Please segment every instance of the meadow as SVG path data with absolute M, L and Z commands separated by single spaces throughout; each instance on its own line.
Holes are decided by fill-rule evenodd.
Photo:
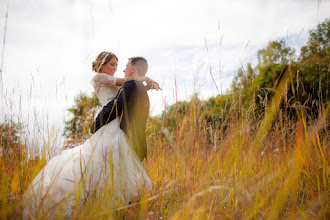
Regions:
M 110 198 L 101 201 L 91 197 L 83 208 L 77 208 L 74 218 L 99 219 L 123 219 L 255 219 L 280 219 L 284 218 L 295 219 L 326 219 L 330 217 L 329 164 L 329 104 L 326 109 L 324 103 L 320 103 L 320 114 L 311 120 L 306 113 L 306 109 L 301 106 L 290 107 L 290 111 L 296 111 L 296 117 L 289 117 L 279 107 L 283 98 L 276 101 L 276 94 L 261 113 L 257 113 L 252 117 L 251 111 L 246 111 L 236 103 L 229 103 L 231 111 L 225 116 L 223 124 L 211 124 L 204 118 L 203 101 L 192 99 L 190 110 L 176 115 L 177 124 L 171 131 L 167 127 L 166 120 L 150 119 L 148 123 L 148 158 L 143 164 L 154 185 L 152 190 L 143 194 L 138 202 L 112 210 L 107 202 Z M 22 206 L 22 196 L 32 180 L 49 158 L 46 150 L 51 146 L 45 142 L 44 150 L 34 160 L 23 155 L 29 152 L 29 144 L 21 140 L 11 143 L 12 154 L 1 154 L 0 161 L 1 176 L 0 189 L 0 213 L 1 219 L 21 218 Z M 7 127 L 7 132 L 14 128 Z M 1 145 L 5 144 L 3 139 Z

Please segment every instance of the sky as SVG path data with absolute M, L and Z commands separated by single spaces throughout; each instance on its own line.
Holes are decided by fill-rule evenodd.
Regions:
M 3 61 L 1 80 L 0 122 L 9 116 L 22 121 L 30 126 L 37 124 L 39 130 L 63 129 L 64 123 L 70 116 L 66 109 L 74 104 L 74 96 L 81 92 L 90 94 L 93 90 L 90 80 L 94 74 L 91 69 L 91 64 L 98 54 L 105 50 L 114 52 L 120 60 L 115 76 L 124 77 L 123 71 L 129 57 L 142 56 L 148 60 L 149 68 L 147 75 L 161 85 L 163 91 L 149 91 L 151 116 L 159 115 L 170 105 L 179 100 L 189 100 L 194 93 L 198 93 L 200 99 L 204 99 L 226 93 L 237 70 L 248 63 L 256 64 L 257 58 L 257 51 L 267 46 L 268 41 L 285 39 L 288 46 L 296 48 L 297 52 L 308 41 L 308 31 L 316 28 L 317 24 L 330 17 L 330 0 L 248 0 L 169 0 L 165 1 L 151 0 L 118 0 L 0 0 L 0 50 Z M 4 28 L 7 20 L 6 34 Z

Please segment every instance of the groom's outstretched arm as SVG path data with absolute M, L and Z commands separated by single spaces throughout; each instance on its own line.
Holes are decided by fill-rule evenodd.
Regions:
M 93 122 L 90 128 L 90 132 L 93 134 L 103 126 L 107 124 L 116 118 L 122 116 L 124 111 L 128 108 L 125 106 L 135 87 L 135 85 L 134 81 L 128 81 L 123 84 L 123 85 L 117 94 L 115 98 L 106 105 L 103 108 L 96 118 Z

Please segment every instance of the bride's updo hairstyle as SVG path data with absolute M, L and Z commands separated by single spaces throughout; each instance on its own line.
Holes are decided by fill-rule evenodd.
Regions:
M 103 51 L 97 56 L 96 60 L 92 62 L 92 70 L 95 72 L 99 73 L 103 65 L 107 64 L 112 58 L 116 58 L 118 62 L 118 60 L 117 56 L 111 52 L 107 51 Z

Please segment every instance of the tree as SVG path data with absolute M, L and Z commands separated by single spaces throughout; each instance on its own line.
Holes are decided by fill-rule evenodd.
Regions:
M 208 123 L 215 124 L 213 123 L 219 124 L 221 125 L 226 119 L 230 114 L 230 110 L 233 106 L 232 107 L 233 101 L 233 99 L 231 94 L 222 94 L 224 95 L 219 95 L 216 97 L 210 97 L 206 102 L 206 106 L 204 111 L 205 117 Z
M 294 105 L 303 106 L 313 115 L 317 115 L 319 110 L 329 101 L 329 83 L 330 61 L 330 19 L 327 19 L 318 25 L 316 29 L 310 30 L 310 35 L 306 46 L 302 46 L 299 58 L 296 60 L 294 56 L 295 50 L 286 46 L 284 40 L 278 41 L 269 41 L 267 47 L 258 51 L 258 62 L 256 67 L 252 67 L 249 63 L 246 69 L 242 68 L 238 70 L 232 85 L 232 92 L 237 100 L 243 100 L 245 107 L 252 106 L 254 102 L 257 110 L 262 109 L 272 97 L 281 78 L 286 71 L 291 71 L 291 85 L 286 94 L 287 105 Z
M 22 144 L 22 140 L 21 138 L 24 133 L 23 130 L 23 125 L 20 123 L 15 123 L 14 121 L 10 120 L 6 120 L 6 121 L 0 124 L 0 155 L 3 163 L 8 164 L 12 162 L 12 161 L 18 159 L 16 160 L 24 161 L 24 159 L 26 155 L 26 146 Z
M 270 41 L 267 46 L 267 47 L 258 51 L 258 61 L 256 67 L 252 67 L 249 63 L 246 68 L 239 68 L 232 85 L 232 92 L 235 98 L 240 102 L 248 109 L 252 106 L 257 111 L 265 107 L 274 93 L 274 89 L 275 89 L 284 72 L 288 70 L 289 66 L 296 65 L 293 63 L 295 50 L 285 45 L 285 40 L 278 41 Z
M 93 92 L 91 96 L 88 96 L 87 94 L 80 92 L 74 99 L 74 103 L 72 107 L 67 109 L 71 114 L 72 118 L 65 122 L 65 126 L 63 135 L 67 138 L 67 147 L 73 147 L 89 138 L 89 126 L 92 122 L 98 110 L 101 105 L 97 98 L 95 93 Z
M 246 93 L 249 88 L 253 85 L 253 83 L 255 76 L 255 70 L 250 63 L 248 63 L 246 68 L 242 68 L 244 67 L 238 69 L 237 74 L 236 74 L 232 83 L 232 91 L 234 94 L 240 92 Z
M 288 64 L 293 58 L 295 52 L 294 48 L 286 47 L 285 42 L 285 40 L 281 40 L 279 41 L 270 41 L 265 49 L 262 49 L 258 51 L 258 66 L 271 66 L 275 64 Z
M 285 68 L 294 60 L 294 56 L 295 50 L 285 45 L 285 39 L 280 41 L 270 41 L 265 49 L 258 50 L 258 56 L 257 73 L 259 78 L 265 77 L 265 81 L 267 81 L 267 88 L 273 88 L 276 86 L 276 82 Z M 262 79 L 258 81 L 263 81 Z
M 310 31 L 310 35 L 308 40 L 307 45 L 301 48 L 301 53 L 299 59 L 299 86 L 297 89 L 297 93 L 299 100 L 302 104 L 309 103 L 311 107 L 315 110 L 319 109 L 321 103 L 326 104 L 329 100 L 329 82 L 330 60 L 330 20 L 329 18 L 317 26 L 317 28 Z
M 302 47 L 301 50 L 300 62 L 305 62 L 312 57 L 324 57 L 329 56 L 330 36 L 330 17 L 323 22 L 319 24 L 318 25 L 316 29 L 313 29 L 309 31 L 310 35 L 308 40 L 307 45 Z

